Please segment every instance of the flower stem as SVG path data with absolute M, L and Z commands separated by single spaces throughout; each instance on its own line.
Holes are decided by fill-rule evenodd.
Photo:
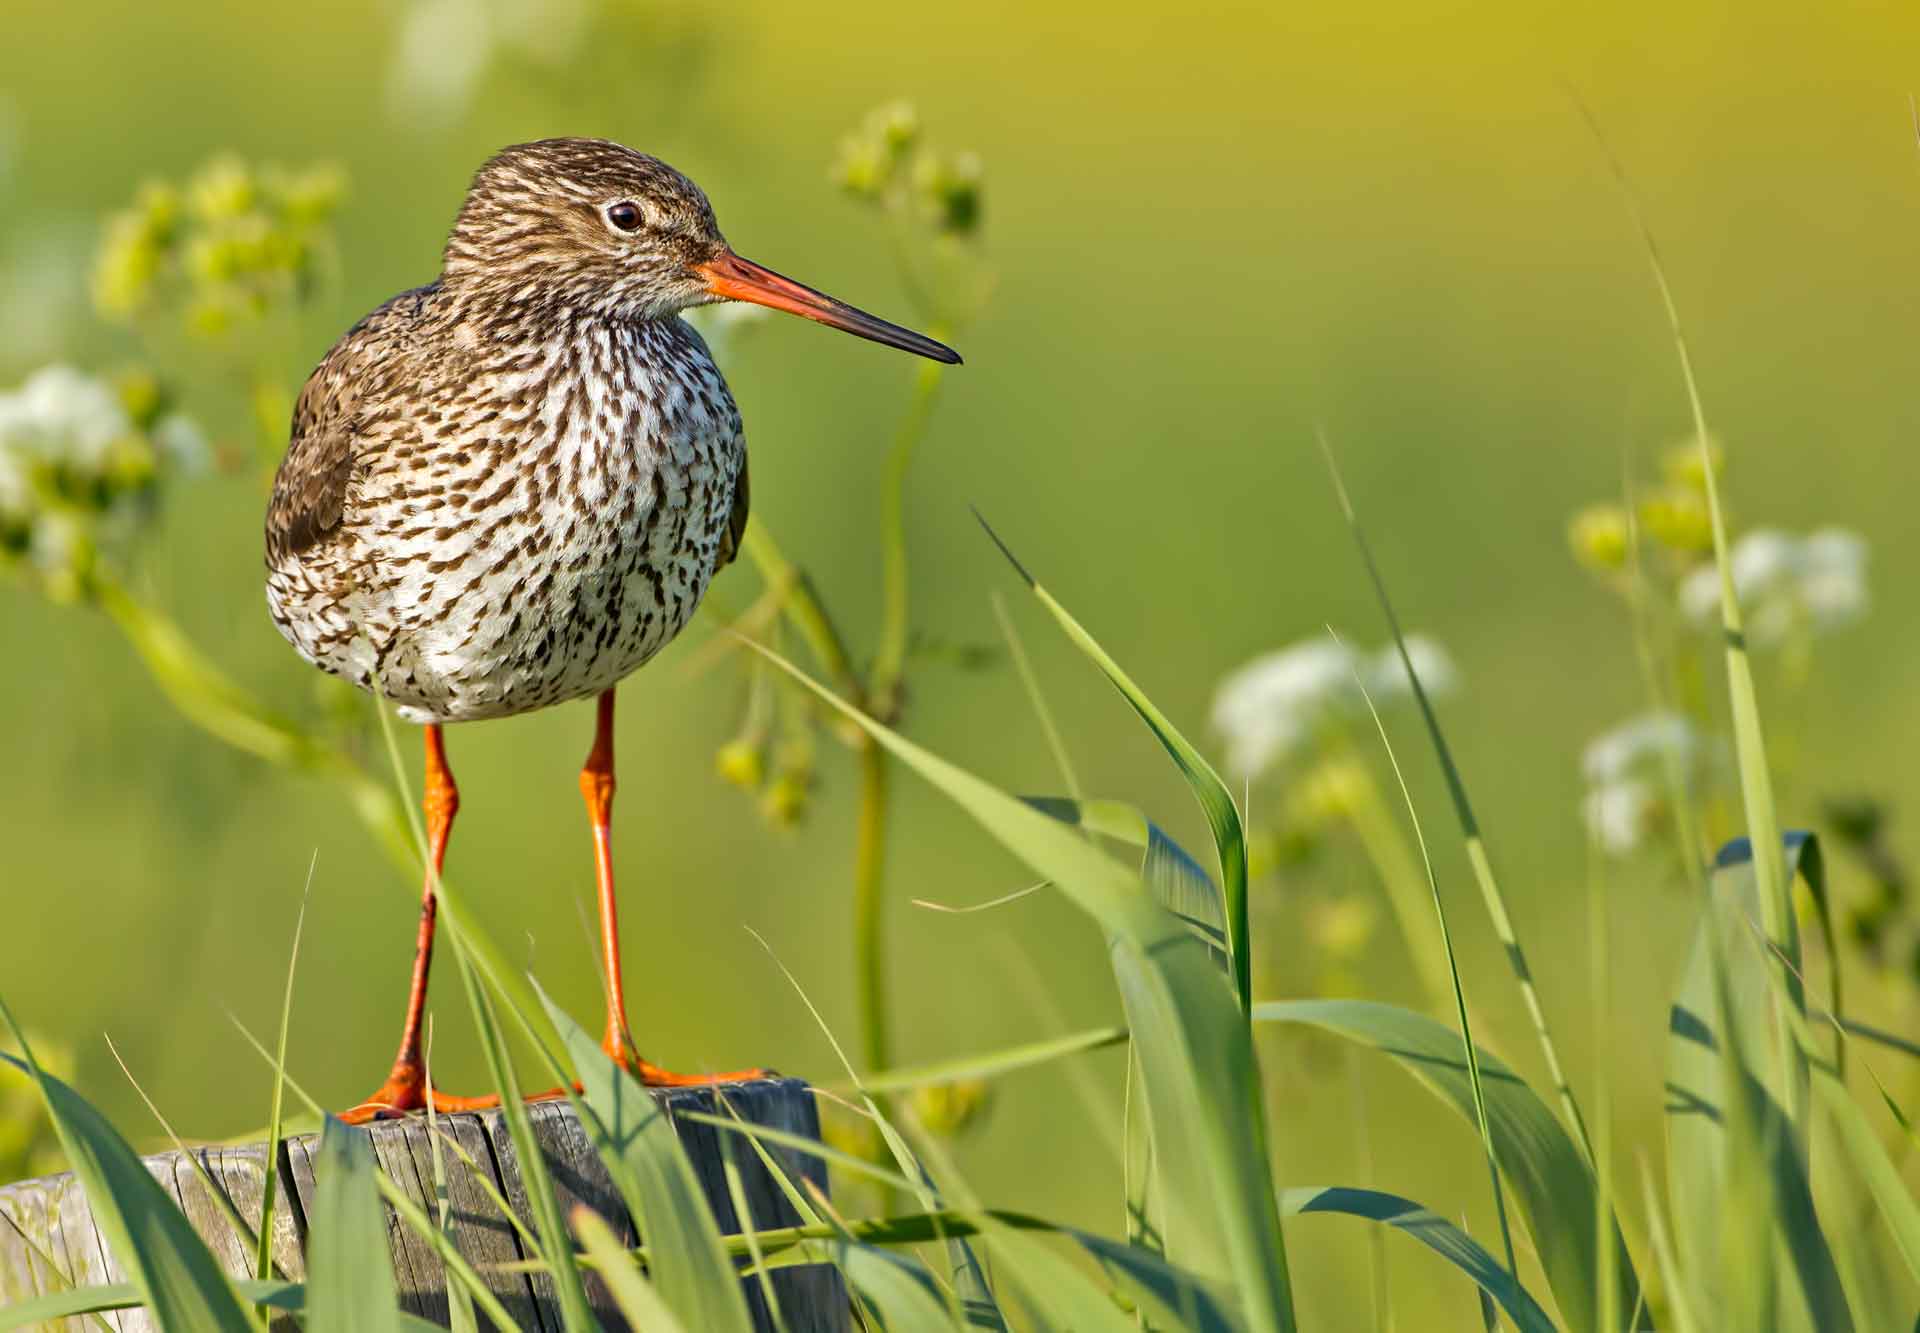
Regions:
M 887 754 L 874 740 L 864 736 L 858 745 L 861 779 L 861 797 L 856 834 L 854 877 L 854 929 L 863 1045 L 868 1069 L 877 1071 L 891 1068 L 886 991 L 883 899 L 889 771 Z
M 883 484 L 881 526 L 883 565 L 883 608 L 881 629 L 869 681 L 869 698 L 875 716 L 891 722 L 897 714 L 909 632 L 909 590 L 904 508 L 906 476 L 918 443 L 924 435 L 942 379 L 943 366 L 935 361 L 922 361 L 917 371 L 913 395 L 895 435 Z M 944 331 L 936 324 L 932 336 L 944 336 Z

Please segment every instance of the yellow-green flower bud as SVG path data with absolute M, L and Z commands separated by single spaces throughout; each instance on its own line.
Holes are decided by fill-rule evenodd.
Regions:
M 886 159 L 877 144 L 869 139 L 850 137 L 842 141 L 839 154 L 830 174 L 833 182 L 852 195 L 862 198 L 874 198 L 885 187 L 888 171 Z
M 111 446 L 102 475 L 109 491 L 121 493 L 139 490 L 151 484 L 156 475 L 158 459 L 152 444 L 144 435 L 123 436 Z
M 107 317 L 123 318 L 138 312 L 148 301 L 161 264 L 162 253 L 146 234 L 140 219 L 132 214 L 119 214 L 112 219 L 96 259 L 91 284 L 96 307 Z
M 1656 541 L 1674 551 L 1697 556 L 1711 550 L 1714 544 L 1711 515 L 1700 491 L 1670 486 L 1640 502 L 1641 524 Z
M 280 176 L 276 193 L 281 209 L 289 221 L 301 226 L 311 226 L 326 221 L 338 208 L 346 190 L 346 175 L 338 165 L 322 164 L 296 174 Z
M 1627 512 L 1616 504 L 1597 504 L 1580 511 L 1569 525 L 1569 543 L 1576 560 L 1585 567 L 1602 572 L 1621 569 L 1627 564 L 1630 528 Z
M 1373 904 L 1359 897 L 1344 896 L 1316 906 L 1308 918 L 1309 931 L 1317 947 L 1332 961 L 1347 962 L 1357 959 L 1364 953 L 1376 934 L 1379 916 Z
M 808 782 L 791 775 L 783 774 L 776 777 L 765 789 L 761 803 L 763 815 L 776 827 L 789 828 L 797 825 L 805 814 L 809 792 Z
M 167 406 L 167 400 L 158 377 L 145 368 L 128 368 L 115 376 L 114 385 L 122 406 L 135 426 L 144 431 L 155 423 Z
M 982 1079 L 942 1084 L 923 1085 L 914 1089 L 911 1095 L 911 1105 L 916 1116 L 930 1132 L 945 1137 L 956 1136 L 978 1120 L 988 1107 L 991 1099 L 989 1085 Z
M 723 745 L 715 753 L 716 772 L 725 781 L 745 791 L 753 792 L 758 790 L 765 777 L 765 769 L 761 744 L 754 740 L 742 736 Z
M 822 1117 L 821 1130 L 823 1142 L 828 1146 L 848 1155 L 864 1161 L 880 1161 L 885 1151 L 885 1146 L 878 1128 L 873 1121 L 864 1116 L 833 1114 Z
M 874 135 L 890 154 L 899 157 L 918 139 L 920 128 L 917 113 L 910 103 L 898 101 L 876 109 L 869 118 L 868 124 Z
M 1368 797 L 1372 781 L 1364 766 L 1352 759 L 1333 759 L 1321 763 L 1305 776 L 1294 797 L 1295 808 L 1302 821 L 1312 826 L 1324 825 L 1350 816 Z
M 208 163 L 189 186 L 189 197 L 194 213 L 206 222 L 217 222 L 240 216 L 253 208 L 257 195 L 255 183 L 249 169 L 238 158 L 222 157 Z
M 1707 458 L 1704 462 L 1697 436 L 1670 447 L 1662 456 L 1661 467 L 1663 475 L 1673 485 L 1704 492 L 1706 487 L 1707 466 L 1711 466 L 1713 475 L 1718 478 L 1724 470 L 1724 450 L 1719 441 L 1709 434 L 1707 441 Z
M 136 193 L 134 211 L 144 235 L 151 243 L 163 247 L 170 243 L 178 226 L 181 207 L 178 191 L 164 182 L 149 182 L 142 185 Z

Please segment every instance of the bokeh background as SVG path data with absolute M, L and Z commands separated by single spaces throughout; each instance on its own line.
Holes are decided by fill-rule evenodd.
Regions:
M 1173 717 L 1198 738 L 1220 676 L 1255 653 L 1336 627 L 1369 645 L 1383 635 L 1312 440 L 1325 423 L 1407 620 L 1447 644 L 1461 679 L 1443 709 L 1579 1086 L 1609 1060 L 1628 1141 L 1654 1143 L 1664 1007 L 1691 913 L 1671 874 L 1613 870 L 1620 946 L 1612 1027 L 1589 1031 L 1581 746 L 1645 700 L 1622 613 L 1568 554 L 1567 518 L 1689 430 L 1675 361 L 1630 223 L 1567 88 L 1588 99 L 1646 200 L 1691 331 L 1737 523 L 1855 528 L 1872 546 L 1873 612 L 1822 644 L 1804 689 L 1762 673 L 1794 742 L 1781 787 L 1787 823 L 1815 823 L 1823 796 L 1870 792 L 1889 802 L 1893 851 L 1920 852 L 1909 813 L 1920 705 L 1916 692 L 1914 323 L 1920 160 L 1909 112 L 1920 12 L 1884 4 L 1276 5 L 1027 3 L 798 5 L 445 0 L 305 6 L 9 1 L 0 60 L 0 387 L 55 359 L 112 368 L 136 348 L 89 311 L 86 268 L 104 217 L 149 177 L 181 178 L 217 153 L 346 169 L 338 277 L 288 342 L 293 381 L 368 307 L 429 277 L 471 169 L 501 144 L 551 134 L 605 135 L 662 155 L 702 183 L 740 251 L 884 314 L 910 310 L 879 225 L 828 180 L 837 140 L 877 103 L 907 97 L 940 142 L 980 153 L 995 293 L 962 346 L 908 490 L 917 628 L 942 643 L 995 643 L 988 591 L 1016 589 L 968 511 L 977 505 Z M 225 1015 L 270 1032 L 296 912 L 313 869 L 290 1052 L 303 1084 L 336 1105 L 364 1095 L 390 1060 L 417 895 L 326 783 L 290 777 L 213 742 L 170 710 L 107 619 L 0 585 L 0 988 L 30 1025 L 72 1047 L 78 1085 L 136 1134 L 150 1125 L 101 1041 L 110 1033 L 148 1090 L 186 1133 L 233 1135 L 265 1121 L 267 1077 Z M 713 772 L 743 706 L 735 670 L 691 671 L 717 613 L 622 690 L 616 833 L 636 1029 L 649 1057 L 688 1069 L 757 1063 L 831 1080 L 831 1049 L 746 928 L 760 932 L 843 1036 L 854 1033 L 849 914 L 853 771 L 829 746 L 805 823 L 783 831 Z M 914 909 L 911 898 L 973 903 L 1022 886 L 1021 870 L 929 791 L 901 778 L 891 852 L 892 1017 L 903 1062 L 958 1056 L 1117 1017 L 1099 938 L 1048 894 L 968 917 Z M 877 616 L 879 462 L 914 373 L 901 357 L 788 320 L 756 331 L 731 371 L 753 449 L 754 505 L 864 643 Z M 573 778 L 592 724 L 582 704 L 450 735 L 465 802 L 448 868 L 501 942 L 523 948 L 552 992 L 590 1018 L 599 989 L 584 930 L 592 865 Z M 1484 1171 L 1467 1125 L 1447 1141 L 1396 1133 L 1397 1073 L 1277 1039 L 1268 1049 L 1281 1181 L 1377 1184 L 1486 1224 Z M 140 585 L 234 678 L 293 711 L 318 679 L 274 634 L 261 603 L 259 475 L 246 469 L 181 487 L 140 561 Z M 1010 1077 L 959 1158 L 985 1199 L 1111 1230 L 1122 1222 L 1116 1173 L 1065 1070 Z M 1196 848 L 1206 831 L 1154 743 L 1053 628 L 1013 603 L 1089 789 L 1136 801 Z M 908 729 L 918 740 L 1018 791 L 1061 785 L 1005 660 L 984 669 L 917 665 Z M 1449 828 L 1429 754 L 1397 718 L 1488 1039 L 1530 1073 L 1534 1048 Z M 1346 1309 L 1365 1268 L 1346 1223 L 1293 1225 L 1303 1314 Z M 1302 994 L 1319 983 L 1280 874 L 1259 882 L 1263 995 Z M 1395 1291 L 1423 1328 L 1476 1320 L 1469 1293 L 1409 1248 L 1394 1251 Z M 1364 992 L 1420 1002 L 1390 930 L 1353 967 Z M 445 976 L 437 1071 L 456 1088 L 482 1078 Z M 1364 863 L 1332 853 L 1310 873 L 1377 895 Z M 715 610 L 739 613 L 758 590 L 740 569 L 717 583 Z M 1910 1025 L 1909 985 L 1871 991 L 1880 1022 Z M 1083 1062 L 1116 1105 L 1121 1063 L 1111 1052 Z

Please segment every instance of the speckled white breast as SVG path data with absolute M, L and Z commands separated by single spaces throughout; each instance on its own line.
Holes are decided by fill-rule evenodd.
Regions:
M 506 716 L 602 691 L 648 661 L 690 620 L 715 570 L 745 455 L 739 413 L 703 342 L 678 319 L 623 324 L 591 322 L 550 343 L 476 349 L 474 366 L 447 366 L 443 380 L 414 389 L 404 424 L 369 413 L 369 433 L 386 437 L 356 457 L 340 538 L 269 569 L 268 596 L 276 623 L 308 660 L 390 697 L 410 721 L 456 721 Z

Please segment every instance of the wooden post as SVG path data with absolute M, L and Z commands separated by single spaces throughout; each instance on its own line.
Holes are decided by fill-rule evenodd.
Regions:
M 443 1143 L 441 1157 L 449 1194 L 449 1231 L 455 1247 L 487 1280 L 503 1305 L 528 1333 L 561 1328 L 550 1277 L 492 1271 L 489 1266 L 526 1258 L 516 1231 L 493 1202 L 487 1187 L 507 1200 L 524 1222 L 533 1218 L 509 1133 L 499 1111 L 437 1117 L 437 1127 L 479 1165 L 484 1181 Z M 69 1174 L 0 1187 L 0 1306 L 54 1290 L 60 1281 L 47 1271 L 49 1259 L 76 1286 L 125 1281 L 125 1271 L 95 1228 L 84 1194 Z M 637 1243 L 635 1226 L 567 1101 L 529 1103 L 529 1116 L 565 1213 L 581 1202 L 602 1215 L 627 1244 Z M 738 1217 L 724 1178 L 720 1130 L 674 1116 L 674 1122 L 723 1233 L 795 1225 L 800 1219 L 748 1143 L 733 1144 L 750 1218 Z M 252 1246 L 234 1230 L 184 1153 L 147 1157 L 146 1165 L 233 1276 L 252 1276 Z M 280 1177 L 272 1243 L 276 1263 L 289 1279 L 303 1279 L 306 1216 L 313 1197 L 314 1136 L 286 1139 L 274 1168 Z M 837 1269 L 815 1264 L 781 1269 L 771 1278 L 791 1333 L 846 1333 L 848 1301 Z M 437 1256 L 388 1210 L 388 1233 L 402 1309 L 444 1326 L 449 1321 L 445 1274 Z M 367 1127 L 380 1166 L 410 1198 L 434 1215 L 432 1147 L 424 1115 Z M 802 1080 L 770 1078 L 723 1088 L 733 1109 L 749 1121 L 817 1140 L 818 1113 L 810 1090 Z M 267 1163 L 264 1145 L 191 1149 L 253 1227 L 258 1227 Z M 653 1089 L 667 1111 L 720 1112 L 711 1088 Z M 795 1150 L 768 1145 L 768 1152 L 792 1174 L 826 1189 L 824 1162 Z M 597 1277 L 589 1273 L 586 1286 L 595 1315 L 607 1330 L 627 1329 Z M 157 1327 L 143 1309 L 103 1316 L 124 1333 L 147 1333 Z M 756 1278 L 742 1282 L 757 1330 L 774 1328 Z M 292 1317 L 276 1319 L 274 1333 L 297 1333 Z M 74 1330 L 99 1326 L 68 1320 Z

